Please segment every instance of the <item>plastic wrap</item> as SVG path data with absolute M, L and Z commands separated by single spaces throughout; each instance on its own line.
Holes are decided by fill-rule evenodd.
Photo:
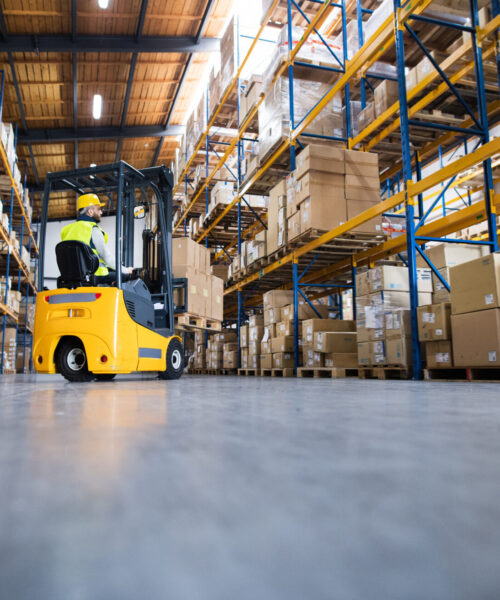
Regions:
M 289 90 L 289 78 L 284 76 L 279 78 L 274 86 L 269 90 L 264 101 L 259 108 L 259 128 L 260 158 L 264 157 L 273 146 L 281 139 L 285 138 L 290 131 Z M 339 94 L 332 99 L 306 130 L 306 133 L 333 136 L 343 137 L 345 133 L 344 116 L 342 108 L 342 96 Z M 294 79 L 294 121 L 297 125 L 329 90 L 328 84 L 312 81 Z
M 393 0 L 383 0 L 382 4 L 372 13 L 369 19 L 364 27 L 364 40 L 365 42 L 371 38 L 386 19 L 394 13 L 394 5 Z
M 220 74 L 221 94 L 225 91 L 235 74 L 237 67 L 236 61 L 237 57 L 236 49 L 237 31 L 236 20 L 233 16 L 222 37 L 220 47 L 220 55 L 221 63 Z

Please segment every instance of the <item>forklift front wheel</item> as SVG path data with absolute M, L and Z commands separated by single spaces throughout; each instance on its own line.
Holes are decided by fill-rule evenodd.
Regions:
M 180 341 L 174 338 L 170 342 L 167 349 L 166 358 L 166 370 L 158 373 L 160 379 L 168 380 L 177 379 L 181 377 L 184 367 L 184 350 Z

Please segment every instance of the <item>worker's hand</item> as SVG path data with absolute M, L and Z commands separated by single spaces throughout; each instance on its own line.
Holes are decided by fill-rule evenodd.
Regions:
M 130 274 L 129 275 L 133 273 L 134 268 L 132 267 L 126 267 L 125 269 L 126 274 Z

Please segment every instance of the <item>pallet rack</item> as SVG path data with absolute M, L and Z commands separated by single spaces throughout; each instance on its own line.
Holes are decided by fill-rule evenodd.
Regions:
M 237 235 L 214 254 L 216 262 L 241 253 L 241 243 L 266 227 L 264 216 L 243 231 L 241 215 L 244 196 L 289 152 L 289 161 L 284 163 L 293 171 L 295 165 L 295 148 L 304 137 L 305 130 L 334 96 L 342 91 L 346 101 L 346 137 L 335 141 L 344 143 L 346 148 L 379 151 L 389 157 L 392 164 L 382 174 L 382 202 L 341 225 L 291 250 L 226 288 L 225 298 L 241 326 L 244 307 L 257 306 L 257 295 L 276 287 L 294 288 L 295 355 L 298 359 L 298 295 L 308 299 L 302 288 L 308 286 L 315 296 L 330 294 L 334 286 L 351 287 L 355 296 L 355 279 L 357 267 L 399 254 L 409 268 L 412 328 L 413 371 L 415 379 L 423 377 L 416 324 L 417 290 L 416 257 L 420 255 L 448 289 L 448 285 L 425 254 L 425 243 L 432 241 L 486 245 L 492 251 L 498 250 L 496 207 L 492 161 L 500 152 L 500 138 L 490 140 L 490 128 L 499 118 L 500 57 L 495 47 L 500 18 L 499 0 L 491 1 L 492 19 L 480 28 L 478 0 L 470 0 L 470 23 L 422 13 L 436 4 L 433 0 L 393 1 L 393 9 L 367 41 L 363 39 L 363 16 L 372 12 L 362 0 L 353 2 L 309 1 L 308 10 L 318 9 L 310 19 L 294 0 L 286 0 L 289 52 L 272 81 L 284 73 L 289 76 L 291 132 L 251 177 L 243 182 L 238 162 L 238 192 L 233 201 L 197 236 L 197 241 L 218 245 L 214 233 L 223 220 L 237 211 Z M 206 148 L 205 179 L 187 205 L 173 232 L 183 225 L 186 235 L 186 218 L 196 210 L 204 193 L 207 200 L 209 185 L 236 147 L 241 160 L 241 145 L 265 96 L 265 91 L 243 122 L 239 120 L 240 86 L 241 72 L 268 22 L 279 7 L 279 0 L 274 0 L 269 7 L 253 42 L 200 138 L 181 175 L 176 191 L 183 185 L 187 195 L 189 171 L 204 143 Z M 295 67 L 306 68 L 296 59 L 300 48 L 332 8 L 339 9 L 343 44 L 343 54 L 337 79 L 328 92 L 298 124 L 294 122 L 293 86 Z M 358 93 L 363 109 L 370 89 L 369 71 L 375 62 L 388 55 L 396 62 L 399 99 L 359 133 L 353 134 L 349 99 Z M 400 236 L 375 243 L 354 245 L 346 254 L 338 248 L 343 240 L 353 240 L 352 229 L 380 215 L 402 221 L 405 230 Z M 236 104 L 238 127 L 232 138 L 223 140 L 225 150 L 213 168 L 209 170 L 208 153 L 211 130 L 229 99 Z M 452 36 L 467 34 L 468 38 L 441 62 L 433 58 L 418 27 L 441 37 L 452 41 Z M 405 69 L 408 55 L 418 54 L 431 62 L 433 70 L 411 89 L 407 89 Z M 460 183 L 476 178 L 479 170 L 483 182 L 470 190 L 461 207 L 451 206 L 446 201 L 446 192 Z M 457 120 L 451 124 L 423 111 L 447 102 L 450 96 L 454 101 Z M 357 19 L 360 49 L 347 61 L 347 19 Z M 480 222 L 486 222 L 487 233 L 475 239 L 454 239 L 447 236 Z M 298 44 L 292 45 L 291 23 L 298 13 L 307 23 L 304 34 Z M 474 77 L 476 111 L 458 87 L 462 83 L 471 86 L 470 75 Z M 440 160 L 440 170 L 424 175 L 425 168 Z M 475 192 L 484 195 L 484 201 L 471 202 Z M 497 62 L 494 74 L 486 61 L 494 58 Z M 462 155 L 445 165 L 443 159 Z M 488 94 L 492 89 L 495 96 L 487 103 Z M 489 68 L 488 81 L 485 75 L 485 64 Z M 436 217 L 437 210 L 442 210 L 442 216 Z M 393 159 L 396 148 L 398 160 Z
M 4 373 L 5 334 L 7 325 L 13 325 L 16 330 L 16 341 L 23 350 L 23 365 L 26 364 L 26 350 L 31 347 L 33 332 L 28 325 L 28 304 L 34 304 L 35 300 L 36 288 L 35 284 L 38 252 L 38 245 L 35 232 L 25 209 L 27 188 L 27 168 L 24 164 L 24 185 L 21 193 L 15 180 L 13 173 L 17 158 L 11 165 L 8 159 L 6 150 L 0 141 L 0 175 L 8 176 L 9 182 L 10 205 L 4 204 L 4 210 L 9 218 L 9 227 L 7 231 L 0 223 L 0 241 L 6 247 L 6 252 L 2 254 L 0 263 L 1 273 L 7 282 L 10 276 L 16 284 L 18 292 L 22 293 L 24 297 L 26 315 L 23 326 L 19 326 L 18 317 L 7 305 L 8 287 L 6 283 L 4 295 L 0 300 L 0 317 L 2 315 L 0 363 L 0 374 Z M 13 230 L 17 234 L 21 248 L 26 242 L 30 261 L 33 256 L 35 271 L 31 279 L 29 271 L 30 265 L 26 265 L 11 242 L 11 237 Z M 0 124 L 2 121 L 5 78 L 3 69 L 0 73 Z M 17 127 L 15 131 L 14 150 L 17 144 Z

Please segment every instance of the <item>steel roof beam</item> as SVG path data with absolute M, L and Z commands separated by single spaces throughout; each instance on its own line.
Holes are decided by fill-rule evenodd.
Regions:
M 202 38 L 197 42 L 196 37 L 186 36 L 142 36 L 138 38 L 136 34 L 132 35 L 78 35 L 74 40 L 72 34 L 66 35 L 9 35 L 7 40 L 0 40 L 0 52 L 48 52 L 52 53 L 93 52 L 111 52 L 170 53 L 215 52 L 220 50 L 220 40 L 216 38 Z
M 73 129 L 74 128 L 48 129 L 36 129 L 25 132 L 20 131 L 18 135 L 18 143 L 57 143 L 77 140 L 80 141 L 91 141 L 97 139 L 140 138 L 157 137 L 173 137 L 181 135 L 185 132 L 185 127 L 180 125 L 171 125 L 166 128 L 160 125 L 154 125 L 150 126 L 134 126 L 122 128 L 118 126 L 110 127 L 89 127 Z

